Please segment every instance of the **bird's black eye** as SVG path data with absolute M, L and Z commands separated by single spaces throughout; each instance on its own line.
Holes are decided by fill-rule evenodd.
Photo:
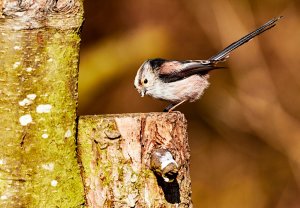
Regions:
M 143 83 L 146 84 L 148 83 L 148 80 L 146 79 L 144 79 Z

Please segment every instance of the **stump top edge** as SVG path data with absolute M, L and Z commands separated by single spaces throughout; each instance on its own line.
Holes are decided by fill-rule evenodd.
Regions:
M 125 117 L 138 118 L 142 117 L 161 116 L 167 117 L 171 116 L 171 117 L 175 116 L 177 117 L 181 117 L 185 118 L 184 114 L 178 111 L 173 111 L 175 112 L 169 112 L 171 113 L 165 112 L 157 112 L 139 113 L 133 113 L 115 114 L 110 114 L 92 115 L 83 115 L 79 116 L 79 120 L 91 119 L 102 118 L 123 118 Z

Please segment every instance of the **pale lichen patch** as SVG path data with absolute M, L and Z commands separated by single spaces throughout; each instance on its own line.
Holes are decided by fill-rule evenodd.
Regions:
M 129 207 L 135 207 L 137 200 L 137 194 L 128 194 L 128 195 L 126 199 L 127 203 Z
M 6 164 L 5 160 L 4 159 L 0 159 L 0 165 L 2 165 Z
M 149 191 L 147 187 L 145 187 L 144 190 L 144 197 L 145 201 L 149 208 L 150 206 L 151 208 L 151 204 L 150 195 Z
M 53 171 L 54 169 L 54 163 L 46 163 L 48 164 L 44 164 L 43 163 L 42 168 L 49 171 Z
M 32 100 L 30 100 L 26 98 L 21 101 L 19 101 L 19 105 L 22 106 L 24 106 L 32 104 Z
M 41 104 L 36 107 L 36 112 L 39 113 L 49 113 L 51 111 L 52 105 L 48 104 Z
M 72 133 L 70 129 L 69 129 L 65 132 L 65 136 L 64 134 L 65 138 L 68 138 L 72 136 Z
M 36 98 L 36 94 L 29 94 L 25 97 L 27 98 L 25 98 L 21 101 L 19 101 L 19 105 L 22 106 L 24 106 L 32 104 L 34 99 Z
M 28 94 L 27 97 L 28 99 L 33 100 L 35 99 L 37 95 L 35 94 Z
M 30 114 L 26 114 L 26 115 L 21 116 L 19 119 L 20 124 L 23 126 L 25 126 L 32 122 L 32 118 Z
M 15 69 L 20 66 L 21 62 L 15 62 L 13 65 L 14 70 Z
M 5 195 L 1 195 L 0 199 L 3 200 L 7 200 L 8 198 L 9 197 Z
M 30 72 L 34 69 L 32 67 L 28 67 L 25 69 L 27 72 Z
M 131 182 L 134 183 L 138 180 L 138 176 L 135 174 L 133 174 L 130 179 Z
M 58 181 L 56 180 L 52 180 L 51 182 L 51 186 L 56 187 L 58 185 Z
M 46 133 L 44 133 L 43 135 L 42 133 L 42 138 L 46 139 L 50 136 Z
M 21 50 L 21 46 L 16 45 L 16 46 L 13 47 L 15 51 L 16 50 Z

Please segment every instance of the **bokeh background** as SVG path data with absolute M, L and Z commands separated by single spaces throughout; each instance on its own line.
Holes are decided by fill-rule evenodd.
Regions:
M 107 1 L 85 0 L 85 21 L 82 33 L 82 44 L 79 83 L 79 115 L 161 111 L 168 104 L 149 98 L 141 98 L 132 85 L 137 70 L 145 59 L 158 57 L 181 60 L 188 59 L 206 59 L 232 42 L 276 16 L 284 15 L 278 25 L 235 51 L 224 65 L 226 69 L 211 72 L 210 87 L 199 101 L 182 105 L 177 109 L 184 113 L 188 121 L 189 138 L 191 149 L 192 198 L 195 207 L 212 208 L 234 208 L 239 207 L 248 208 L 293 208 L 300 207 L 300 84 L 300 0 L 294 0 L 150 0 L 123 0 Z

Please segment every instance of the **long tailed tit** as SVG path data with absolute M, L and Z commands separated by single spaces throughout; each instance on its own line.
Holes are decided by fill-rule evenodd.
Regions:
M 147 95 L 157 99 L 164 100 L 172 103 L 163 110 L 171 112 L 174 108 L 187 101 L 193 102 L 200 98 L 204 91 L 209 85 L 208 79 L 209 77 L 208 72 L 214 69 L 223 68 L 216 65 L 226 60 L 231 52 L 256 36 L 275 26 L 277 22 L 281 17 L 276 18 L 272 19 L 259 28 L 243 37 L 237 41 L 231 44 L 221 51 L 207 60 L 188 60 L 182 61 L 161 59 L 161 58 L 150 59 L 144 62 L 137 72 L 134 82 L 135 87 L 142 96 Z

